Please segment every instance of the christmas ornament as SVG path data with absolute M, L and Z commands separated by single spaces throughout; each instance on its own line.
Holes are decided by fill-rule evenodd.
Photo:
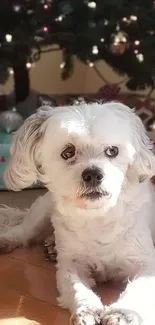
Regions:
M 153 105 L 154 107 L 154 101 L 149 98 L 147 98 L 144 100 L 138 99 L 136 98 L 135 104 L 131 105 L 133 106 L 130 105 L 130 107 L 136 107 L 136 112 L 137 114 L 141 119 L 145 125 L 148 130 L 152 128 L 151 127 L 153 117 L 154 113 L 153 115 L 154 110 Z M 150 125 L 147 124 L 149 123 Z
M 17 112 L 16 108 L 12 108 L 12 110 L 5 111 L 0 113 L 0 127 L 6 131 L 8 133 L 12 133 L 10 132 L 15 131 L 22 125 L 23 121 L 23 117 Z
M 83 104 L 87 102 L 86 99 L 87 98 L 85 98 L 81 96 L 82 97 L 76 97 L 78 96 L 71 97 L 69 96 L 66 100 L 66 104 L 69 105 L 78 105 Z
M 6 161 L 4 156 L 3 156 L 0 158 L 0 162 L 5 162 Z
M 152 118 L 148 121 L 146 126 L 147 130 L 151 132 L 154 131 L 155 131 L 155 113 Z
M 121 88 L 116 84 L 117 85 L 106 84 L 108 85 L 105 85 L 99 89 L 99 93 L 103 99 L 107 101 L 111 100 L 115 100 L 117 99 Z
M 37 97 L 37 108 L 38 108 L 45 105 L 45 106 L 49 106 L 53 107 L 57 106 L 57 104 L 56 100 L 45 94 L 39 94 Z
M 79 97 L 75 99 L 74 99 L 73 103 L 74 105 L 78 105 L 86 103 L 86 101 L 84 97 Z
M 111 43 L 110 46 L 109 51 L 112 53 L 116 55 L 120 55 L 124 54 L 124 53 L 130 46 L 130 44 L 128 34 L 123 31 L 121 31 L 117 32 L 118 33 L 112 35 Z

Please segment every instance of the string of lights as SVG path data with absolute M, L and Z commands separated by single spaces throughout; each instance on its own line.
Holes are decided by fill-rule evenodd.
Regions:
M 73 64 L 73 55 L 92 68 L 97 61 L 102 60 L 106 61 L 109 65 L 121 75 L 128 75 L 127 87 L 132 90 L 139 89 L 143 89 L 149 86 L 154 87 L 155 69 L 155 1 L 149 0 L 73 0 L 11 0 L 1 0 L 0 9 L 0 70 L 1 72 L 7 69 L 8 73 L 13 74 L 16 61 L 20 61 L 21 57 L 25 63 L 25 68 L 29 71 L 44 52 L 56 51 L 61 50 L 63 54 L 60 66 L 61 75 L 64 80 L 68 78 L 72 75 L 74 69 Z

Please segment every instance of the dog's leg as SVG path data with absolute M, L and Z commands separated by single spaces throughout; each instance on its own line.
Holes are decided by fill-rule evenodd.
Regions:
M 73 261 L 71 262 L 64 259 L 63 261 L 59 262 L 59 253 L 58 255 L 58 261 L 57 282 L 57 286 L 60 294 L 60 298 L 58 300 L 60 305 L 70 310 L 72 314 L 70 322 L 71 325 L 85 325 L 83 324 L 92 325 L 99 324 L 103 316 L 103 306 L 100 299 L 91 289 L 95 284 L 88 271 L 88 270 L 79 263 Z
M 4 230 L 3 232 L 3 228 L 2 221 L 0 225 L 1 227 L 0 242 L 0 253 L 6 253 L 11 251 L 17 247 L 21 246 L 25 246 L 34 241 L 35 242 L 45 240 L 46 237 L 49 236 L 52 231 L 52 226 L 50 221 L 50 217 L 52 213 L 51 200 L 51 193 L 47 193 L 43 196 L 38 198 L 35 202 L 30 208 L 30 209 L 24 212 L 20 212 L 20 211 L 16 209 L 7 208 L 0 208 L 0 215 L 3 214 Z M 4 210 L 5 212 L 5 218 L 4 215 Z
M 46 260 L 51 260 L 52 262 L 56 262 L 57 256 L 57 252 L 55 242 L 54 227 L 52 232 L 51 230 L 51 234 L 50 237 L 46 238 L 46 239 L 44 243 L 44 255 Z
M 154 254 L 154 258 L 146 262 L 148 263 L 145 269 L 138 274 L 132 281 L 128 282 L 127 286 L 125 290 L 120 297 L 117 302 L 111 305 L 107 310 L 102 321 L 102 325 L 154 325 L 155 323 L 155 252 Z

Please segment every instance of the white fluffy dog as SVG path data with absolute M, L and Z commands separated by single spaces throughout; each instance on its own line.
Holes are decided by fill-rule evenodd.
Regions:
M 154 248 L 155 238 L 155 195 L 149 179 L 155 174 L 155 158 L 151 150 L 151 145 L 142 123 L 132 110 L 119 103 L 112 102 L 104 104 L 81 104 L 77 106 L 52 109 L 51 107 L 42 108 L 34 115 L 29 118 L 15 135 L 11 151 L 12 157 L 5 175 L 5 180 L 8 187 L 16 191 L 31 185 L 38 179 L 44 182 L 49 191 L 44 197 L 38 199 L 26 213 L 6 208 L 0 210 L 3 226 L 5 220 L 5 226 L 0 237 L 0 252 L 6 252 L 39 236 L 48 228 L 50 218 L 54 227 L 57 253 L 57 284 L 60 295 L 59 302 L 63 307 L 69 308 L 72 314 L 71 325 L 92 325 L 101 323 L 105 325 L 137 325 L 141 324 L 150 325 L 155 325 L 155 252 Z M 109 280 L 122 280 L 127 282 L 126 289 L 117 301 L 110 306 L 104 306 L 99 298 L 92 289 L 96 281 L 104 281 Z M 5 218 L 7 214 L 11 219 Z

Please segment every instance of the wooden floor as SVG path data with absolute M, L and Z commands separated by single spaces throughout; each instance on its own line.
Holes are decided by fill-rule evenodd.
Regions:
M 55 277 L 55 265 L 50 262 L 44 260 L 43 250 L 42 247 L 37 247 L 30 249 L 19 249 L 8 255 L 4 256 L 0 256 L 0 325 L 68 325 L 69 313 L 57 306 L 57 300 L 56 302 L 57 293 Z M 44 191 L 38 190 L 32 190 L 19 193 L 0 192 L 0 203 L 14 205 L 22 207 L 28 207 L 38 195 L 42 195 Z M 97 288 L 97 292 L 101 296 L 104 303 L 108 304 L 115 300 L 118 297 L 120 289 L 116 287 L 113 287 L 109 284 Z

